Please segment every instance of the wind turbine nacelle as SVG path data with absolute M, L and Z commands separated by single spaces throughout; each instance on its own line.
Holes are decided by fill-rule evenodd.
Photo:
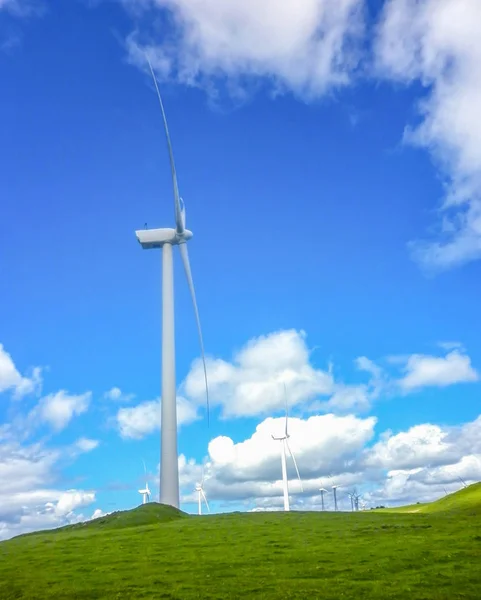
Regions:
M 175 228 L 159 228 L 157 229 L 151 229 L 137 230 L 135 233 L 137 238 L 143 249 L 160 248 L 167 243 L 174 245 L 181 243 L 179 242 L 187 241 L 192 238 L 193 235 L 191 231 L 185 229 L 181 236 L 179 236 Z

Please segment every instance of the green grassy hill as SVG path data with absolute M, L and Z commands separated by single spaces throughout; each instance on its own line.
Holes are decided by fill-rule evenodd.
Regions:
M 472 514 L 481 514 L 481 482 L 469 486 L 458 491 L 441 498 L 435 502 L 422 504 L 416 504 L 408 506 L 380 509 L 378 510 L 384 512 L 407 513 L 438 513 L 447 511 L 456 513 L 463 512 L 468 512 Z
M 354 513 L 239 513 L 200 517 L 190 516 L 165 506 L 153 504 L 118 513 L 81 525 L 21 536 L 0 544 L 0 599 L 43 599 L 70 600 L 111 599 L 243 599 L 287 599 L 444 600 L 481 598 L 481 513 L 479 484 L 425 507 L 446 504 L 441 510 L 395 513 L 384 511 L 369 511 Z
M 119 529 L 149 525 L 157 523 L 166 523 L 177 519 L 189 517 L 189 515 L 173 507 L 152 502 L 127 511 L 117 511 L 106 516 L 100 517 L 89 521 L 63 527 L 46 531 L 30 533 L 19 537 L 42 535 L 54 535 L 81 530 L 95 531 L 93 530 Z

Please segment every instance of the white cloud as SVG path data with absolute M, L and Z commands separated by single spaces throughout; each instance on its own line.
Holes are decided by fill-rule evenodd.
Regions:
M 419 107 L 422 122 L 417 127 L 406 130 L 405 140 L 427 148 L 439 163 L 447 177 L 447 194 L 442 206 L 438 239 L 412 245 L 414 257 L 429 269 L 449 268 L 481 257 L 481 122 L 478 117 L 481 100 L 481 6 L 478 0 L 388 0 L 380 25 L 376 51 L 379 69 L 385 77 L 410 83 L 418 79 L 428 90 Z
M 120 435 L 124 438 L 140 439 L 152 433 L 160 428 L 161 414 L 161 405 L 159 400 L 145 401 L 134 407 L 124 408 L 119 409 L 116 419 Z M 177 421 L 179 426 L 191 423 L 197 419 L 197 408 L 190 402 L 181 396 L 177 396 Z
M 29 415 L 29 420 L 34 421 L 38 420 L 48 423 L 55 431 L 60 431 L 68 425 L 74 416 L 77 416 L 87 411 L 92 397 L 92 393 L 88 392 L 78 395 L 74 395 L 70 394 L 64 390 L 62 390 L 53 394 L 43 397 Z
M 282 493 L 279 443 L 273 440 L 271 434 L 277 435 L 284 429 L 284 418 L 267 418 L 259 424 L 251 437 L 237 444 L 227 436 L 216 437 L 209 443 L 205 485 L 207 495 L 210 500 L 221 500 L 261 502 L 264 497 L 279 502 Z M 289 418 L 290 446 L 297 461 L 306 496 L 316 494 L 323 481 L 332 473 L 343 475 L 335 481 L 347 483 L 353 479 L 353 465 L 361 460 L 363 448 L 373 438 L 376 419 L 372 417 L 363 419 L 352 416 L 337 416 L 330 414 L 312 416 L 307 419 Z M 181 482 L 192 499 L 193 486 L 200 477 L 200 465 L 185 460 L 179 463 L 183 478 Z M 296 475 L 292 460 L 288 457 L 288 473 L 291 480 L 296 480 Z M 291 490 L 294 495 L 300 494 L 300 487 L 298 481 L 292 481 Z
M 120 388 L 116 387 L 112 387 L 109 391 L 105 392 L 103 397 L 106 399 L 117 402 L 128 402 L 135 398 L 135 394 L 126 394 L 122 392 Z
M 332 364 L 327 371 L 315 368 L 311 362 L 304 331 L 286 330 L 252 339 L 235 354 L 231 362 L 220 359 L 207 359 L 207 368 L 211 405 L 222 407 L 222 416 L 226 418 L 272 414 L 285 408 L 284 382 L 286 384 L 289 407 L 297 407 L 306 412 L 327 412 L 346 413 L 367 411 L 381 395 L 392 396 L 413 392 L 424 386 L 445 386 L 463 382 L 478 381 L 478 375 L 472 366 L 470 357 L 461 349 L 454 350 L 443 357 L 416 354 L 388 357 L 388 363 L 402 369 L 404 376 L 399 379 L 366 357 L 359 357 L 354 361 L 357 369 L 370 375 L 367 383 L 347 384 L 333 378 Z M 199 405 L 205 401 L 204 375 L 201 360 L 196 360 L 180 388 L 183 395 Z
M 80 490 L 60 490 L 55 485 L 58 474 L 58 463 L 66 454 L 65 449 L 48 450 L 40 443 L 22 446 L 15 442 L 4 442 L 0 441 L 0 540 L 30 531 L 55 527 L 83 520 L 82 516 L 73 512 L 78 508 L 89 505 L 95 501 L 95 492 Z
M 111 513 L 104 512 L 104 511 L 98 508 L 99 509 L 95 509 L 94 513 L 92 515 L 89 520 L 93 520 L 98 518 L 103 517 Z
M 89 452 L 97 448 L 99 444 L 99 441 L 97 440 L 86 438 L 80 438 L 75 442 L 75 446 L 79 451 L 84 452 Z
M 92 504 L 95 500 L 95 493 L 75 490 L 69 490 L 62 493 L 54 507 L 55 514 L 59 516 L 64 516 L 68 515 L 77 509 Z
M 243 0 L 123 0 L 126 6 L 140 10 L 149 8 L 155 12 L 147 17 L 154 23 L 156 15 L 168 16 L 167 35 L 154 37 L 153 32 L 135 32 L 127 39 L 130 59 L 140 65 L 146 63 L 142 51 L 147 50 L 160 77 L 171 77 L 189 85 L 200 85 L 211 89 L 219 79 L 227 79 L 231 92 L 241 93 L 247 79 L 269 78 L 277 92 L 289 90 L 303 96 L 316 96 L 325 92 L 330 86 L 346 84 L 359 59 L 359 44 L 363 31 L 364 0 L 285 0 L 280 3 L 275 0 Z
M 425 424 L 415 426 L 404 432 L 387 436 L 381 441 L 374 445 L 367 458 L 365 464 L 370 467 L 375 467 L 388 470 L 411 469 L 419 468 L 428 465 L 438 464 L 457 456 L 457 451 L 448 441 L 448 431 L 436 425 Z
M 332 484 L 338 485 L 338 502 L 342 510 L 350 510 L 349 492 L 356 488 L 368 506 L 387 505 L 428 501 L 457 490 L 462 486 L 459 477 L 470 483 L 481 479 L 481 416 L 474 421 L 457 427 L 443 427 L 432 424 L 420 424 L 394 435 L 388 431 L 378 436 L 378 441 L 372 445 L 376 419 L 328 414 L 313 416 L 307 419 L 292 418 L 289 422 L 290 444 L 297 460 L 304 488 L 301 493 L 292 462 L 288 457 L 288 476 L 290 481 L 291 503 L 294 508 L 308 510 L 320 508 L 320 486 L 329 490 L 325 500 L 329 509 L 333 508 Z M 227 436 L 216 437 L 210 442 L 205 467 L 206 476 L 204 485 L 208 499 L 228 510 L 232 506 L 246 510 L 276 510 L 282 508 L 281 466 L 279 446 L 271 437 L 283 428 L 285 420 L 268 418 L 261 422 L 250 437 L 237 443 Z M 181 455 L 179 465 L 183 502 L 195 502 L 194 485 L 201 477 L 201 465 Z
M 408 391 L 425 386 L 435 386 L 442 387 L 458 383 L 467 382 L 474 382 L 479 380 L 479 375 L 471 365 L 470 357 L 455 350 L 443 357 L 436 357 L 432 356 L 415 354 L 409 357 L 405 366 L 406 375 L 399 381 L 399 385 L 403 390 Z
M 29 377 L 22 376 L 17 369 L 9 353 L 4 348 L 0 343 L 0 393 L 8 391 L 12 391 L 14 398 L 19 399 L 29 394 L 37 393 L 40 390 L 42 382 L 41 373 L 39 366 L 32 369 L 32 375 Z
M 212 405 L 221 405 L 225 417 L 249 416 L 268 413 L 283 408 L 285 403 L 284 382 L 287 388 L 289 405 L 294 406 L 321 395 L 330 395 L 334 390 L 333 377 L 329 372 L 314 368 L 309 362 L 309 350 L 306 345 L 304 331 L 286 330 L 252 339 L 235 355 L 230 363 L 220 359 L 208 359 L 207 364 L 209 387 L 209 394 Z M 205 391 L 202 366 L 200 361 L 195 361 L 181 388 L 185 395 L 200 404 L 205 402 Z

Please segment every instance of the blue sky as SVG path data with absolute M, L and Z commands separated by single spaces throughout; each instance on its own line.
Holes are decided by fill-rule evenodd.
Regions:
M 177 373 L 179 395 L 182 508 L 195 511 L 193 489 L 205 462 L 206 490 L 213 510 L 273 509 L 281 505 L 279 448 L 269 439 L 282 414 L 282 381 L 287 381 L 292 409 L 292 443 L 306 491 L 299 495 L 293 482 L 293 503 L 300 508 L 319 508 L 318 488 L 331 476 L 346 492 L 357 486 L 369 505 L 433 498 L 460 485 L 458 476 L 472 482 L 481 478 L 480 387 L 481 130 L 477 116 L 481 47 L 476 31 L 481 19 L 476 0 L 369 3 L 347 0 L 340 5 L 327 0 L 285 1 L 280 11 L 265 3 L 210 0 L 202 6 L 182 0 L 49 3 L 0 0 L 1 131 L 0 308 L 0 490 L 5 514 L 0 513 L 0 538 L 138 504 L 145 459 L 152 490 L 158 495 L 160 359 L 160 253 L 141 251 L 134 229 L 174 224 L 170 174 L 161 117 L 142 53 L 146 48 L 156 69 L 169 121 L 188 227 L 195 232 L 189 249 L 206 347 L 213 405 L 211 427 L 206 425 L 193 312 L 178 255 L 175 266 Z

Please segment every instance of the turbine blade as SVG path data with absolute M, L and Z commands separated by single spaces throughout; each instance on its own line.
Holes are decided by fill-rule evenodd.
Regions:
M 185 226 L 185 211 L 182 210 L 183 203 L 179 195 L 179 193 L 175 165 L 171 141 L 165 112 L 160 92 L 154 71 L 148 55 L 146 53 L 146 57 L 154 83 L 162 114 L 168 148 L 171 169 L 174 193 L 174 203 L 176 227 L 178 233 L 183 233 Z
M 144 474 L 146 477 L 147 472 L 146 474 L 146 468 L 145 461 L 142 459 L 143 464 L 144 468 Z
M 296 471 L 301 487 L 301 491 L 303 492 L 303 487 L 298 468 L 296 460 L 294 455 L 291 449 L 287 439 L 286 438 L 285 442 L 289 452 L 293 460 Z
M 288 436 L 288 408 L 287 391 L 285 383 L 284 382 L 285 401 L 286 416 L 285 421 L 285 433 L 286 439 Z
M 210 514 L 210 509 L 207 499 L 203 490 L 201 490 L 201 493 L 207 508 Z
M 186 243 L 180 243 L 179 247 L 191 295 L 193 303 L 198 332 L 203 365 L 206 393 L 207 419 L 209 426 L 210 420 L 209 395 L 206 364 L 203 340 L 199 314 L 197 305 L 194 285 L 190 265 Z

